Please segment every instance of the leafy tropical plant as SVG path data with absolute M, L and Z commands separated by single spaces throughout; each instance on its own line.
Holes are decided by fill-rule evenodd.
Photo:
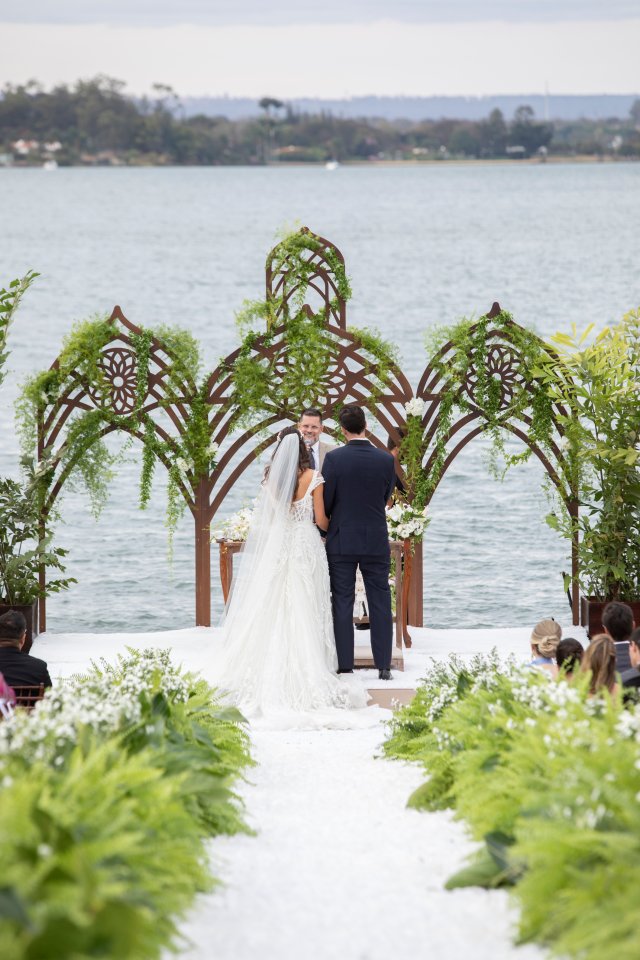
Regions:
M 43 590 L 39 583 L 39 572 L 42 565 L 62 573 L 66 570 L 62 561 L 68 551 L 51 545 L 51 534 L 42 537 L 39 523 L 39 513 L 33 487 L 25 487 L 10 478 L 0 478 L 0 602 L 11 605 L 28 605 L 40 596 L 47 596 L 67 588 L 77 581 L 73 578 L 56 578 L 47 580 Z
M 567 411 L 560 415 L 579 494 L 580 513 L 578 518 L 567 516 L 563 510 L 554 510 L 547 521 L 569 539 L 579 534 L 579 583 L 584 594 L 599 600 L 636 600 L 640 593 L 640 309 L 627 313 L 617 325 L 606 328 L 591 340 L 592 324 L 580 335 L 574 325 L 570 334 L 558 333 L 551 339 L 558 360 L 542 363 L 535 373 L 545 384 L 550 397 Z
M 51 546 L 51 535 L 43 537 L 39 524 L 39 505 L 37 489 L 40 480 L 28 460 L 22 465 L 26 479 L 22 484 L 11 478 L 0 478 L 0 603 L 11 605 L 28 605 L 41 596 L 46 596 L 68 587 L 74 579 L 52 578 L 41 588 L 39 582 L 39 571 L 42 564 L 64 573 L 62 560 L 67 551 Z M 30 270 L 22 278 L 13 280 L 6 289 L 0 290 L 0 386 L 6 377 L 4 369 L 9 355 L 7 348 L 8 332 L 24 294 L 40 274 Z
M 8 332 L 24 294 L 39 275 L 36 271 L 30 270 L 21 278 L 12 280 L 7 288 L 0 289 L 0 387 L 7 375 L 3 370 L 9 355 L 7 348 Z

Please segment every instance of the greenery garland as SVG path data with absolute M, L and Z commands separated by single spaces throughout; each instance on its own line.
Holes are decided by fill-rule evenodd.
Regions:
M 427 337 L 427 347 L 432 358 L 432 368 L 444 382 L 431 454 L 434 460 L 429 475 L 421 480 L 423 493 L 428 500 L 437 487 L 447 455 L 447 439 L 455 418 L 479 410 L 490 441 L 490 467 L 495 476 L 502 477 L 508 468 L 527 461 L 533 453 L 531 444 L 550 455 L 557 430 L 553 417 L 553 398 L 545 383 L 538 376 L 539 368 L 550 360 L 550 351 L 535 333 L 514 323 L 510 313 L 503 311 L 493 318 L 484 316 L 477 320 L 463 319 L 453 327 L 439 328 Z M 499 371 L 491 372 L 491 352 L 497 346 L 506 346 L 517 358 L 518 376 L 511 380 L 511 396 L 506 403 Z M 531 419 L 526 431 L 531 443 L 521 452 L 512 455 L 505 449 L 505 432 L 526 415 Z M 566 490 L 571 490 L 571 468 L 559 466 Z M 466 393 L 470 375 L 474 378 L 473 399 Z M 449 341 L 453 350 L 441 356 L 442 347 Z M 501 339 L 490 336 L 496 330 Z
M 137 362 L 134 410 L 125 414 L 114 413 L 101 354 L 117 333 L 108 317 L 96 316 L 75 325 L 65 339 L 55 368 L 42 372 L 28 380 L 17 403 L 18 422 L 24 454 L 33 459 L 39 420 L 73 388 L 80 385 L 94 398 L 96 409 L 75 412 L 68 424 L 61 450 L 47 450 L 37 468 L 39 505 L 45 509 L 57 466 L 68 481 L 82 483 L 88 492 L 93 514 L 97 517 L 105 505 L 115 466 L 122 460 L 128 444 L 117 454 L 111 453 L 103 438 L 104 432 L 121 431 L 140 437 L 143 446 L 139 487 L 139 505 L 143 510 L 149 503 L 156 462 L 160 459 L 168 469 L 166 521 L 170 554 L 173 535 L 190 495 L 215 466 L 218 448 L 211 440 L 207 379 L 199 381 L 201 363 L 198 343 L 189 332 L 166 326 L 128 333 L 128 342 Z M 328 328 L 326 304 L 315 313 L 303 308 L 317 267 L 310 254 L 321 252 L 332 273 L 337 292 L 328 307 L 336 311 L 352 294 L 340 255 L 306 230 L 285 235 L 272 254 L 271 269 L 276 273 L 285 270 L 281 293 L 264 301 L 245 304 L 237 318 L 242 340 L 237 357 L 227 370 L 233 375 L 232 426 L 243 427 L 273 417 L 296 420 L 303 407 L 321 405 L 327 390 L 326 377 L 341 338 Z M 164 373 L 162 407 L 178 403 L 187 408 L 182 434 L 165 440 L 158 436 L 152 418 L 143 411 L 149 384 L 149 363 L 154 342 L 158 344 L 170 358 Z M 388 383 L 397 360 L 397 349 L 372 330 L 350 328 L 372 386 L 366 403 L 372 407 Z M 271 359 L 261 359 L 256 347 L 268 349 L 275 341 L 276 329 L 283 326 L 286 348 Z M 249 328 L 258 318 L 266 324 L 266 333 Z
M 274 275 L 283 271 L 282 292 L 263 301 L 246 301 L 237 316 L 237 325 L 242 338 L 237 357 L 226 369 L 233 377 L 233 423 L 239 427 L 252 426 L 272 416 L 295 421 L 305 406 L 322 406 L 327 389 L 326 376 L 340 342 L 339 336 L 327 327 L 327 306 L 323 305 L 315 314 L 307 305 L 310 281 L 317 275 L 317 267 L 308 253 L 321 252 L 332 273 L 337 293 L 328 306 L 328 310 L 339 310 L 341 300 L 348 301 L 351 296 L 351 287 L 342 261 L 334 249 L 326 246 L 308 231 L 297 231 L 283 236 L 273 255 L 270 266 Z M 371 391 L 366 403 L 371 407 L 389 382 L 397 357 L 397 349 L 373 330 L 350 327 L 348 331 L 364 359 L 366 373 L 371 377 Z M 262 350 L 268 351 L 275 343 L 276 332 L 281 326 L 285 348 L 273 357 L 260 356 Z M 266 324 L 266 334 L 256 327 L 258 322 Z
M 80 481 L 88 492 L 92 513 L 97 517 L 105 505 L 114 468 L 123 458 L 129 442 L 116 455 L 110 452 L 102 436 L 107 428 L 141 436 L 143 449 L 139 488 L 139 505 L 143 510 L 149 502 L 156 461 L 160 460 L 169 466 L 166 523 L 168 529 L 170 554 L 173 534 L 186 506 L 184 490 L 194 489 L 201 477 L 208 474 L 215 459 L 216 448 L 210 441 L 208 424 L 207 383 L 196 384 L 201 364 L 198 344 L 189 332 L 165 325 L 153 330 L 145 328 L 127 335 L 136 359 L 135 405 L 131 413 L 117 414 L 110 405 L 110 388 L 101 365 L 102 350 L 114 339 L 115 329 L 107 317 L 97 316 L 76 324 L 65 338 L 56 368 L 38 374 L 28 380 L 16 405 L 21 442 L 25 456 L 32 459 L 37 440 L 38 419 L 63 398 L 66 390 L 79 383 L 92 395 L 97 405 L 94 410 L 77 412 L 67 427 L 62 450 L 47 450 L 38 470 L 40 505 L 45 506 L 56 466 L 60 466 L 72 484 Z M 148 394 L 150 354 L 155 341 L 168 356 L 161 407 L 166 408 L 178 400 L 190 410 L 182 436 L 164 440 L 158 437 L 152 419 L 142 411 Z

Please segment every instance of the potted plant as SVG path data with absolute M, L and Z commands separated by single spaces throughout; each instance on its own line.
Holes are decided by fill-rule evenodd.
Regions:
M 62 560 L 68 551 L 51 546 L 51 535 L 41 536 L 35 477 L 33 473 L 26 487 L 11 478 L 0 478 L 0 614 L 10 609 L 21 610 L 27 621 L 27 640 L 24 648 L 27 653 L 38 630 L 38 599 L 67 588 L 70 584 L 76 582 L 73 578 L 52 578 L 41 587 L 39 579 L 41 566 L 64 573 Z
M 558 334 L 552 340 L 556 356 L 545 364 L 542 372 L 553 399 L 566 408 L 563 422 L 574 487 L 579 497 L 579 516 L 571 518 L 563 511 L 554 512 L 547 521 L 570 539 L 578 532 L 578 580 L 581 592 L 581 621 L 591 635 L 600 630 L 602 609 L 610 600 L 621 600 L 632 607 L 636 621 L 640 620 L 640 309 L 625 315 L 621 322 L 605 329 L 590 341 L 592 325 L 580 336 L 573 327 L 572 335 Z

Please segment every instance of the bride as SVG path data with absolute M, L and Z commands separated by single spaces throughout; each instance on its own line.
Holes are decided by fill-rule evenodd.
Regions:
M 216 683 L 231 692 L 235 702 L 247 717 L 269 717 L 289 712 L 302 713 L 366 706 L 367 693 L 354 679 L 336 675 L 337 658 L 333 632 L 328 568 L 325 549 L 316 525 L 326 531 L 328 524 L 323 502 L 323 477 L 309 466 L 309 455 L 301 435 L 294 426 L 281 430 L 273 457 L 265 473 L 246 544 L 242 552 L 223 623 L 224 653 Z

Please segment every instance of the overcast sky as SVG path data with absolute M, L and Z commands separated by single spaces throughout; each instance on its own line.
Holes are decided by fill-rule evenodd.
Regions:
M 338 97 L 364 95 L 470 95 L 544 92 L 546 85 L 551 93 L 640 93 L 640 0 L 415 0 L 224 0 L 29 0 L 21 5 L 13 0 L 0 0 L 0 83 L 20 83 L 35 77 L 47 86 L 105 73 L 126 81 L 132 93 L 148 92 L 156 81 L 170 84 L 182 95 L 276 96 L 286 98 L 305 96 Z

